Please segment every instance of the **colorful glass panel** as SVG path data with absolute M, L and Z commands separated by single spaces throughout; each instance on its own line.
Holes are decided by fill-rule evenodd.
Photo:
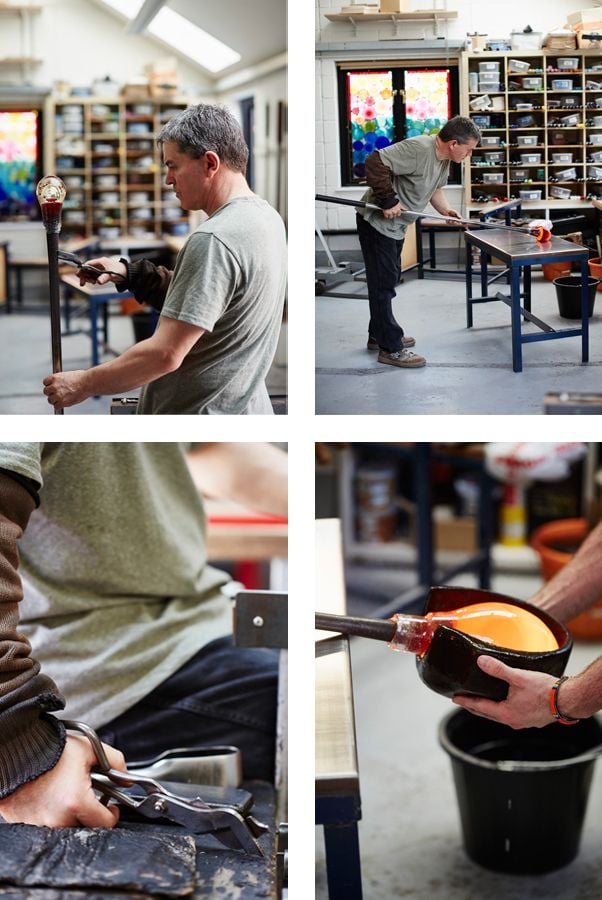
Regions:
M 0 112 L 0 208 L 9 203 L 28 205 L 35 203 L 37 147 L 37 111 Z
M 436 70 L 405 70 L 405 137 L 409 138 L 422 135 L 437 134 L 451 116 L 450 74 L 448 69 Z
M 348 73 L 348 123 L 351 146 L 351 170 L 353 178 L 357 180 L 365 178 L 365 158 L 375 150 L 381 149 L 392 143 L 394 139 L 393 112 L 393 87 L 391 70 L 378 72 L 358 72 Z

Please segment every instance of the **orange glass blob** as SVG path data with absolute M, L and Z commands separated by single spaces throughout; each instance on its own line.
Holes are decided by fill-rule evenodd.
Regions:
M 537 615 L 520 607 L 498 602 L 484 602 L 442 613 L 428 613 L 426 617 L 438 624 L 447 624 L 459 631 L 495 646 L 525 652 L 547 652 L 557 650 L 559 645 L 551 630 Z

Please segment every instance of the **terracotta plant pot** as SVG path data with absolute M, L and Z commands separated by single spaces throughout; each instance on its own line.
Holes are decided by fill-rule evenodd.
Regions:
M 570 561 L 587 534 L 587 523 L 585 519 L 567 519 L 549 522 L 536 529 L 531 537 L 531 545 L 538 553 L 540 557 L 543 579 L 548 581 Z M 568 622 L 567 626 L 575 638 L 597 640 L 602 639 L 602 598 L 590 609 Z
M 588 261 L 588 265 L 590 272 L 591 276 L 598 279 L 602 279 L 602 258 L 593 258 Z M 597 287 L 597 292 L 602 292 L 602 280 Z

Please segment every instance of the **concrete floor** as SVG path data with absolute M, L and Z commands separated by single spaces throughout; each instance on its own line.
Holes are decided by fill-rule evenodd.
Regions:
M 359 827 L 364 893 L 365 900 L 389 900 L 393 898 L 414 898 L 418 900 L 537 900 L 594 900 L 602 896 L 602 859 L 600 855 L 600 837 L 602 833 L 602 767 L 597 764 L 578 858 L 567 867 L 542 876 L 512 876 L 486 871 L 469 860 L 463 850 L 458 809 L 449 759 L 436 740 L 439 722 L 453 707 L 448 700 L 427 689 L 417 677 L 414 655 L 390 652 L 381 643 L 353 638 L 351 649 L 363 817 Z M 525 599 L 540 585 L 535 576 L 496 576 L 492 588 Z M 574 674 L 602 652 L 602 645 L 579 643 L 575 647 L 566 673 Z M 321 829 L 316 829 L 316 900 L 327 900 L 327 892 Z M 461 583 L 470 587 L 470 577 L 462 576 Z
M 54 414 L 42 392 L 42 381 L 52 370 L 49 320 L 46 313 L 20 313 L 0 316 L 0 414 Z M 91 343 L 87 334 L 62 335 L 63 367 L 65 371 L 86 368 L 91 365 Z M 119 354 L 133 344 L 134 336 L 130 316 L 111 315 L 109 323 L 109 340 L 111 348 Z M 267 382 L 276 414 L 286 414 L 286 367 L 274 365 L 270 372 Z M 88 400 L 65 411 L 65 415 L 105 415 L 110 412 L 111 396 Z M 87 322 L 73 322 L 72 328 L 87 327 Z M 132 390 L 119 396 L 138 396 L 139 390 Z M 115 357 L 111 353 L 101 356 L 101 363 Z M 286 341 L 286 327 L 284 325 L 281 340 Z
M 599 391 L 602 365 L 602 298 L 598 295 L 598 312 L 590 321 L 590 364 L 581 364 L 581 339 L 577 337 L 523 345 L 523 373 L 512 372 L 510 309 L 500 302 L 475 307 L 473 329 L 465 328 L 465 283 L 454 276 L 447 280 L 431 276 L 420 281 L 410 272 L 398 288 L 393 311 L 407 334 L 416 337 L 415 351 L 427 359 L 426 367 L 414 370 L 402 370 L 377 363 L 376 353 L 366 351 L 368 304 L 366 299 L 316 298 L 316 413 L 321 414 L 542 414 L 545 394 L 550 391 Z M 577 322 L 559 317 L 554 286 L 538 271 L 533 272 L 533 313 L 558 330 L 577 326 Z M 538 332 L 536 326 L 524 323 L 523 333 Z M 357 283 L 354 289 L 365 293 L 365 284 Z M 498 289 L 508 293 L 504 283 Z

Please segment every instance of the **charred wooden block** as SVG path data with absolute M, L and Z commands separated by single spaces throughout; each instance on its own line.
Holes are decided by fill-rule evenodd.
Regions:
M 1 824 L 0 829 L 0 886 L 13 885 L 50 888 L 109 888 L 114 891 L 119 889 L 175 897 L 190 895 L 194 889 L 196 862 L 195 840 L 191 835 L 173 832 L 154 832 L 150 830 L 63 828 L 50 828 L 19 824 Z M 68 896 L 66 892 L 60 891 L 61 898 Z

